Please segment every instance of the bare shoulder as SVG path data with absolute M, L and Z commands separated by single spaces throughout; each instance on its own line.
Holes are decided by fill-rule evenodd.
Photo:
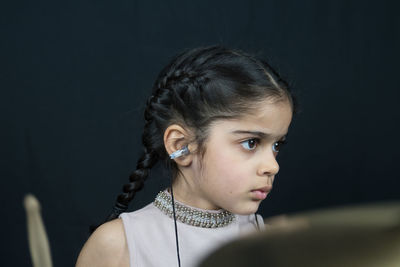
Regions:
M 98 266 L 123 267 L 129 267 L 129 253 L 122 219 L 116 219 L 106 223 L 97 228 L 95 232 L 90 237 L 83 247 L 77 260 L 76 267 Z

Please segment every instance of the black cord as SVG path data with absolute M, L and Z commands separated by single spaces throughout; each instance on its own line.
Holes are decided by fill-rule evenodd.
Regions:
M 173 191 L 172 186 L 172 180 L 171 183 L 171 192 L 172 202 L 173 214 L 175 230 L 176 248 L 177 253 L 178 265 L 180 267 L 181 267 L 180 257 L 179 248 L 178 236 L 177 225 L 176 216 L 175 207 Z

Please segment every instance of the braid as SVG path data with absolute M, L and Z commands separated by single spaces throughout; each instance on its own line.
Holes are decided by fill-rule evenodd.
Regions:
M 123 185 L 122 189 L 122 193 L 118 196 L 112 212 L 106 220 L 109 221 L 114 219 L 127 210 L 130 201 L 135 197 L 136 193 L 142 189 L 147 178 L 150 170 L 158 161 L 161 154 L 163 158 L 165 153 L 163 146 L 162 139 L 159 131 L 165 124 L 168 120 L 170 111 L 169 107 L 171 103 L 171 98 L 175 98 L 181 105 L 184 103 L 178 95 L 180 90 L 186 88 L 191 79 L 191 74 L 180 69 L 170 67 L 164 75 L 155 86 L 153 95 L 148 100 L 144 114 L 145 121 L 144 131 L 142 137 L 142 141 L 144 148 L 144 152 L 137 162 L 136 169 L 129 177 L 129 183 Z M 185 88 L 178 88 L 178 82 Z M 171 97 L 174 90 L 174 95 L 179 97 Z
M 175 82 L 181 82 L 185 83 L 190 82 L 196 82 L 202 75 L 200 70 L 202 66 L 206 64 L 210 60 L 222 54 L 216 51 L 213 53 L 210 51 L 217 50 L 221 49 L 217 47 L 210 47 L 208 48 L 199 48 L 184 52 L 176 57 L 174 61 L 173 61 L 162 70 L 159 76 L 155 85 L 155 89 L 162 88 L 168 88 L 168 85 Z M 207 52 L 210 52 L 208 55 Z
M 159 159 L 159 155 L 157 149 L 154 149 L 154 145 L 153 141 L 154 135 L 157 131 L 156 127 L 154 127 L 154 121 L 152 113 L 155 105 L 159 105 L 159 101 L 157 101 L 157 95 L 153 95 L 148 100 L 144 114 L 145 120 L 144 130 L 142 136 L 142 143 L 144 147 L 144 150 L 142 155 L 137 162 L 136 169 L 129 177 L 129 183 L 124 184 L 122 188 L 122 193 L 118 196 L 112 212 L 106 220 L 107 222 L 116 218 L 122 213 L 126 211 L 128 207 L 130 201 L 135 197 L 136 193 L 142 189 L 144 185 L 144 181 L 147 179 L 150 169 L 156 164 Z

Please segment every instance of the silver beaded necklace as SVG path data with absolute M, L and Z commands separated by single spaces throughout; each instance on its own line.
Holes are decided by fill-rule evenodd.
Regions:
M 175 207 L 176 219 L 181 222 L 187 224 L 198 227 L 209 228 L 217 228 L 227 226 L 235 220 L 235 216 L 228 211 L 223 210 L 215 211 L 207 211 L 194 208 L 185 205 L 179 202 L 174 201 Z M 166 191 L 162 191 L 155 197 L 154 205 L 171 218 L 173 218 L 174 214 L 171 195 Z

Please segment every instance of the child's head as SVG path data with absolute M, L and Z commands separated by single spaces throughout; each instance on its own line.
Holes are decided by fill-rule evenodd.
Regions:
M 226 121 L 240 121 L 246 118 L 253 119 L 267 114 L 265 107 L 272 107 L 274 112 L 283 107 L 290 111 L 289 124 L 294 108 L 294 102 L 287 85 L 268 64 L 241 52 L 215 46 L 204 48 L 198 48 L 183 53 L 174 58 L 170 64 L 162 70 L 154 85 L 152 96 L 149 98 L 145 112 L 145 124 L 143 135 L 144 155 L 139 159 L 137 168 L 130 177 L 130 183 L 124 186 L 124 193 L 119 196 L 117 202 L 117 213 L 124 210 L 137 191 L 143 186 L 143 180 L 147 177 L 149 169 L 159 160 L 168 159 L 168 154 L 173 147 L 188 145 L 191 153 L 203 157 L 207 149 L 207 142 L 212 127 L 218 127 L 218 123 Z M 186 163 L 180 159 L 177 166 L 176 161 L 170 161 L 174 176 L 178 175 Z M 246 146 L 253 145 L 250 143 L 242 144 Z M 119 214 L 113 214 L 110 219 Z
M 191 206 L 208 210 L 223 209 L 233 213 L 247 215 L 256 212 L 261 202 L 271 190 L 275 176 L 280 171 L 276 158 L 281 145 L 285 140 L 292 117 L 292 110 L 288 101 L 284 100 L 279 101 L 268 99 L 258 104 L 249 112 L 234 118 L 214 120 L 208 127 L 206 139 L 203 144 L 202 153 L 197 152 L 194 148 L 196 144 L 189 143 L 189 154 L 175 159 L 179 172 L 174 183 L 174 189 L 180 200 Z M 170 153 L 179 149 L 182 143 L 186 143 L 186 131 L 178 125 L 172 125 L 167 128 L 165 135 L 166 150 Z

